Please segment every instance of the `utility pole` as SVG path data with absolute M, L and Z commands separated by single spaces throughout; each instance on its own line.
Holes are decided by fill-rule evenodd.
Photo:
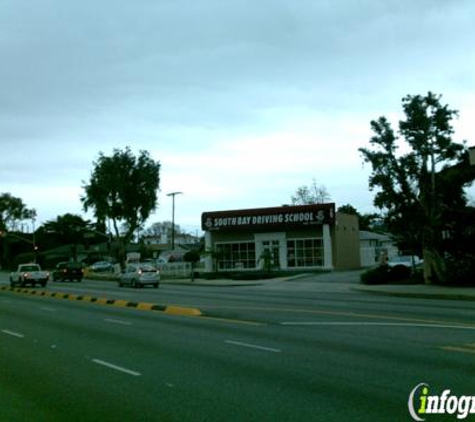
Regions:
M 177 192 L 172 192 L 167 194 L 167 196 L 171 196 L 172 198 L 172 251 L 174 251 L 175 247 L 175 196 L 181 194 L 183 194 L 183 192 Z

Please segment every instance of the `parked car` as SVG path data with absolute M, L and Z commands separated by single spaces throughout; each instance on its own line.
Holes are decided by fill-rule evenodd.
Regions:
M 399 255 L 401 256 L 396 256 L 390 259 L 386 264 L 390 267 L 403 266 L 411 268 L 414 266 L 418 266 L 422 265 L 423 262 L 424 261 L 417 256 L 403 255 Z
M 90 270 L 94 272 L 112 272 L 114 269 L 114 265 L 111 263 L 107 261 L 99 261 L 92 264 L 89 268 Z
M 73 262 L 59 262 L 56 266 L 52 273 L 53 281 L 61 281 L 63 282 L 67 280 L 73 281 L 75 280 L 81 282 L 83 278 L 84 274 L 84 269 L 82 264 Z
M 125 269 L 121 275 L 119 282 L 119 288 L 125 285 L 129 285 L 133 287 L 142 287 L 146 285 L 151 285 L 156 288 L 158 288 L 160 281 L 160 273 L 153 265 L 147 264 L 128 264 Z

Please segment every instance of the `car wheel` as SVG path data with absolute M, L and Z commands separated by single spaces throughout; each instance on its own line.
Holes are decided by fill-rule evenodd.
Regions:
M 119 287 L 123 287 L 124 283 L 123 285 L 123 282 L 119 281 L 118 284 Z
M 158 283 L 154 283 L 153 286 L 154 288 L 158 288 L 159 286 L 159 284 Z
M 41 283 L 41 285 L 44 289 L 46 286 L 47 282 L 45 281 Z

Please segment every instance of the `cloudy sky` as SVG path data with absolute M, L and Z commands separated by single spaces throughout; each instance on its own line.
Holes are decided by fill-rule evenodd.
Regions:
M 368 190 L 369 167 L 363 166 L 357 148 L 368 145 L 370 120 L 385 114 L 395 122 L 400 118 L 401 98 L 408 94 L 425 94 L 430 90 L 443 96 L 443 102 L 460 111 L 455 138 L 475 145 L 475 2 L 468 0 L 153 0 L 126 1 L 0 0 L 0 192 L 9 192 L 37 210 L 40 223 L 68 212 L 91 218 L 83 212 L 79 198 L 100 151 L 109 156 L 115 148 L 131 147 L 134 153 L 145 149 L 162 165 L 159 207 L 148 223 L 171 219 L 171 199 L 165 195 L 173 190 L 185 192 L 176 198 L 176 223 L 192 231 L 199 229 L 201 212 L 289 204 L 291 196 L 300 185 L 311 185 L 313 177 L 326 187 L 337 206 L 350 203 L 363 213 L 372 211 L 372 195 Z

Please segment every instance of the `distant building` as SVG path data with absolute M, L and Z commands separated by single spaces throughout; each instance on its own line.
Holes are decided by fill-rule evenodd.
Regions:
M 153 236 L 145 236 L 141 238 L 147 250 L 151 252 L 153 257 L 157 258 L 166 253 L 172 254 L 171 238 L 164 233 L 159 234 L 161 235 Z M 175 252 L 185 252 L 193 248 L 199 248 L 199 237 L 188 234 L 180 234 L 175 237 Z
M 394 239 L 387 235 L 366 231 L 359 231 L 360 245 L 361 266 L 366 267 L 373 266 L 381 263 L 386 259 L 390 259 L 398 254 L 398 249 L 394 240 Z
M 360 267 L 358 220 L 357 216 L 335 212 L 335 203 L 297 206 L 290 206 L 210 212 L 203 212 L 202 217 L 202 229 L 205 233 L 205 249 L 212 252 L 206 262 L 206 271 L 234 271 L 238 270 L 245 271 L 263 269 L 268 265 L 274 269 L 289 270 L 322 269 L 348 269 Z

